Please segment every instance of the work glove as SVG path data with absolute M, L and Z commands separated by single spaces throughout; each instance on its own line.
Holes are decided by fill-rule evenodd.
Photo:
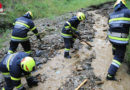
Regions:
M 39 39 L 41 41 L 40 35 L 37 35 L 37 39 Z
M 77 37 L 80 41 L 81 39 L 80 33 L 76 31 L 75 33 L 76 35 L 76 39 Z
M 19 90 L 26 90 L 26 88 L 24 87 L 20 88 L 17 89 Z
M 25 80 L 27 80 L 27 83 L 29 87 L 36 86 L 38 85 L 38 80 L 34 77 L 30 76 L 32 77 L 29 77 Z

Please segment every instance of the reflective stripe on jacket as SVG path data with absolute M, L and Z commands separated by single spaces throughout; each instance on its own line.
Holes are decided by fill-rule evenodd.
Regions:
M 109 21 L 109 28 L 110 26 L 109 30 L 108 35 L 110 41 L 114 43 L 121 44 L 128 44 L 129 38 L 128 39 L 130 24 L 130 10 L 126 8 L 126 7 L 121 4 L 121 5 L 116 6 L 115 8 L 116 8 L 114 12 L 110 14 Z
M 30 30 L 31 31 L 36 35 L 38 35 L 38 32 L 32 20 L 27 18 L 28 17 L 23 17 L 25 16 L 18 18 L 17 18 L 15 22 L 14 24 L 13 22 L 14 27 L 12 33 L 11 40 L 16 41 L 24 41 L 28 40 L 27 34 Z
M 23 58 L 29 55 L 24 52 L 18 52 L 13 54 L 8 54 L 2 59 L 1 63 L 2 67 L 6 68 L 6 70 L 3 70 L 7 72 L 3 72 L 3 75 L 7 76 L 8 75 L 9 76 L 10 75 L 12 81 L 12 85 L 16 86 L 16 88 L 21 88 L 22 86 L 21 81 L 21 77 L 24 75 L 30 75 L 30 73 L 28 73 L 22 70 L 20 66 L 20 63 Z
M 67 38 L 73 38 L 73 33 L 78 32 L 77 28 L 80 22 L 76 16 L 73 17 L 65 23 L 65 24 L 62 30 L 61 35 L 62 37 Z

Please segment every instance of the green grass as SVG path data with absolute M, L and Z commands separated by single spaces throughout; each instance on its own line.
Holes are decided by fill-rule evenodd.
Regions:
M 95 5 L 110 1 L 114 1 L 112 0 L 3 0 L 1 1 L 4 5 L 5 3 L 6 14 L 7 12 L 8 17 L 7 17 L 9 21 L 10 22 L 12 23 L 15 18 L 22 16 L 25 12 L 29 10 L 33 12 L 34 16 L 34 18 L 38 18 L 51 17 L 57 16 L 63 14 L 67 12 L 75 11 L 81 8 L 83 8 L 87 7 L 91 5 Z
M 9 39 L 11 31 L 12 30 L 7 29 L 6 31 L 4 30 L 6 32 L 2 32 L 0 38 L 1 38 L 0 41 L 0 49 L 3 48 L 3 43 L 7 41 L 9 41 L 10 37 Z M 2 31 L 3 31 L 3 30 L 2 29 Z
M 129 41 L 129 46 L 128 44 L 126 54 L 125 58 L 127 63 L 130 69 L 130 40 Z M 130 1 L 127 1 L 127 6 L 130 10 Z M 129 37 L 130 38 L 130 34 Z

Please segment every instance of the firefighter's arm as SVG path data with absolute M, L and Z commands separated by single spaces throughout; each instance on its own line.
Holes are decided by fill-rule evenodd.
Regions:
M 26 89 L 21 83 L 21 78 L 18 78 L 11 76 L 11 81 L 12 79 L 13 86 L 17 88 L 17 90 L 26 90 Z
M 81 40 L 81 37 L 79 32 L 74 30 L 72 31 L 72 35 L 80 40 Z
M 40 35 L 39 35 L 38 31 L 33 22 L 32 21 L 31 30 L 36 36 L 38 40 L 39 39 L 41 41 Z
M 69 34 L 73 34 L 74 32 L 73 28 L 71 26 L 71 22 L 67 21 L 65 25 L 65 29 Z
M 32 73 L 29 74 L 25 76 L 26 78 L 27 83 L 29 87 L 36 86 L 38 85 L 38 80 L 34 77 L 30 74 Z
M 79 39 L 81 39 L 80 34 L 77 30 L 77 29 L 71 26 L 71 23 L 73 23 L 73 21 L 71 22 L 67 22 L 69 28 L 69 32 L 75 37 Z

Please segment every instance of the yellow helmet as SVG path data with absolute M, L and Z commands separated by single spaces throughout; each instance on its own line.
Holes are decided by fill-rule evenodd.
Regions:
M 29 72 L 33 71 L 35 68 L 36 64 L 33 58 L 28 56 L 28 57 L 23 58 L 21 62 L 21 67 L 24 71 Z
M 81 21 L 86 19 L 86 17 L 84 13 L 80 12 L 79 11 L 76 15 L 79 20 Z
M 121 2 L 126 6 L 126 1 L 124 0 L 117 0 L 115 4 L 114 3 L 114 7 Z
M 33 18 L 33 15 L 31 11 L 29 11 L 24 14 L 29 15 Z

